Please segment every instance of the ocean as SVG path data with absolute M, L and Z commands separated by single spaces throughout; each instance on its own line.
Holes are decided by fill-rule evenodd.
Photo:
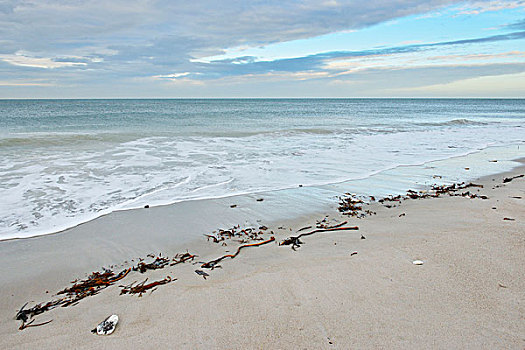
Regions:
M 493 169 L 485 157 L 475 157 L 481 153 L 499 158 L 499 169 L 513 166 L 511 159 L 525 154 L 520 147 L 525 141 L 525 100 L 517 99 L 189 99 L 153 100 L 0 100 L 0 239 L 22 238 L 56 232 L 117 210 L 154 206 L 198 199 L 223 197 L 256 192 L 347 183 L 361 193 L 378 193 L 380 189 L 403 192 L 411 176 L 420 176 L 422 172 L 401 170 L 409 166 L 439 172 L 441 181 L 456 181 L 489 174 Z M 464 167 L 453 160 L 470 155 L 471 172 L 463 173 Z M 441 161 L 438 171 L 427 163 Z M 403 181 L 396 182 L 391 179 L 403 177 Z M 388 173 L 396 175 L 380 177 Z

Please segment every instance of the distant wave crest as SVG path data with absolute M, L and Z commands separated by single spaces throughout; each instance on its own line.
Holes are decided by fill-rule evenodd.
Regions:
M 442 122 L 436 122 L 420 123 L 416 123 L 416 125 L 423 126 L 478 126 L 487 125 L 489 124 L 485 122 L 481 122 L 467 119 L 453 119 L 453 120 Z
M 39 133 L 21 133 L 6 137 L 0 137 L 0 147 L 4 147 L 31 146 L 35 147 L 42 146 L 54 146 L 77 145 L 84 143 L 88 144 L 92 144 L 95 142 L 102 142 L 118 144 L 119 143 L 131 141 L 140 138 L 141 134 L 111 133 L 47 133 L 41 132 Z

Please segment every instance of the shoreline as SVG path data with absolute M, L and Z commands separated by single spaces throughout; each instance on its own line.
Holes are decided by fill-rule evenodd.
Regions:
M 141 231 L 136 225 L 152 224 L 138 211 L 133 215 L 115 216 L 101 220 L 93 228 L 108 226 L 118 232 L 106 240 L 80 250 L 88 251 L 99 244 L 94 257 L 76 257 L 83 261 L 76 265 L 68 259 L 79 252 L 56 254 L 61 250 L 67 250 L 67 244 L 79 244 L 73 234 L 42 236 L 30 242 L 22 239 L 11 252 L 0 241 L 0 261 L 5 270 L 1 294 L 12 296 L 1 302 L 2 317 L 0 331 L 7 347 L 42 345 L 46 348 L 56 346 L 53 340 L 57 335 L 64 346 L 85 347 L 96 344 L 120 348 L 135 341 L 144 346 L 175 341 L 181 347 L 227 347 L 226 338 L 231 337 L 233 347 L 253 347 L 255 343 L 265 347 L 313 346 L 317 348 L 330 346 L 328 338 L 339 347 L 354 346 L 374 347 L 387 345 L 372 337 L 379 334 L 379 339 L 394 341 L 394 348 L 409 345 L 431 346 L 431 335 L 418 336 L 418 327 L 414 324 L 400 330 L 405 336 L 405 342 L 379 325 L 386 320 L 372 313 L 350 316 L 341 314 L 341 310 L 331 309 L 341 320 L 356 317 L 358 322 L 346 324 L 362 331 L 361 324 L 371 325 L 371 339 L 352 342 L 355 337 L 344 333 L 349 330 L 323 311 L 325 307 L 332 308 L 339 302 L 353 301 L 348 310 L 366 306 L 377 312 L 389 310 L 384 297 L 401 298 L 400 302 L 388 299 L 401 314 L 402 323 L 407 326 L 406 317 L 419 318 L 403 308 L 412 303 L 404 293 L 413 292 L 412 297 L 425 298 L 417 289 L 438 297 L 450 296 L 472 315 L 480 316 L 484 323 L 493 316 L 474 312 L 478 301 L 456 295 L 452 286 L 437 283 L 437 292 L 417 279 L 440 278 L 431 271 L 429 277 L 419 273 L 429 266 L 445 272 L 461 270 L 461 265 L 450 266 L 442 260 L 433 266 L 431 256 L 447 255 L 448 249 L 456 252 L 452 260 L 462 261 L 472 259 L 490 275 L 494 263 L 512 283 L 503 281 L 505 288 L 497 287 L 513 295 L 507 300 L 516 310 L 503 308 L 506 313 L 513 314 L 515 325 L 497 335 L 492 330 L 491 346 L 504 348 L 497 337 L 505 337 L 505 344 L 512 348 L 523 347 L 525 341 L 516 334 L 525 331 L 523 308 L 515 304 L 522 284 L 519 275 L 524 266 L 523 223 L 523 202 L 501 196 L 510 190 L 525 196 L 523 179 L 518 179 L 493 190 L 490 184 L 500 184 L 504 177 L 525 172 L 523 164 L 513 170 L 485 177 L 478 180 L 486 185 L 480 193 L 488 193 L 489 200 L 450 197 L 404 201 L 400 207 L 386 208 L 376 203 L 369 207 L 378 214 L 360 220 L 329 212 L 330 216 L 359 226 L 360 231 L 313 235 L 295 252 L 275 245 L 247 250 L 233 261 L 226 262 L 223 269 L 216 269 L 207 280 L 195 275 L 192 264 L 153 272 L 147 276 L 127 277 L 124 284 L 146 277 L 153 281 L 170 274 L 180 279 L 140 299 L 130 296 L 117 296 L 118 286 L 110 287 L 99 295 L 81 301 L 79 305 L 65 309 L 59 308 L 44 314 L 39 320 L 55 319 L 51 324 L 18 332 L 18 323 L 12 319 L 16 310 L 28 300 L 47 301 L 53 293 L 67 286 L 72 278 L 82 277 L 78 271 L 81 267 L 94 266 L 81 272 L 97 271 L 101 264 L 116 264 L 115 249 L 127 259 L 138 256 L 132 247 L 141 241 L 125 242 L 125 230 Z M 323 217 L 327 212 L 321 208 L 317 214 L 271 223 L 278 241 Z M 117 308 L 123 319 L 116 333 L 108 338 L 91 336 L 86 324 L 95 325 Z M 184 242 L 196 249 L 190 253 L 201 253 L 199 260 L 218 256 L 226 248 L 214 246 L 201 236 Z M 471 347 L 486 344 L 474 339 L 474 335 L 487 342 L 486 336 L 471 327 L 478 321 L 472 318 L 466 329 L 453 317 L 455 326 L 472 335 L 461 344 Z M 249 318 L 254 304 L 238 291 L 256 296 L 265 308 L 255 308 L 255 315 L 261 316 L 262 330 L 258 330 Z M 223 327 L 211 327 L 210 334 L 198 340 L 187 337 L 199 334 L 207 321 L 226 317 L 229 322 Z M 297 339 L 285 322 L 293 319 L 307 329 L 316 329 L 317 333 Z M 416 288 L 388 290 L 388 274 L 402 281 L 407 278 Z M 234 317 L 243 319 L 252 331 L 263 338 L 241 337 L 233 331 L 243 324 Z M 185 320 L 187 334 L 164 334 L 156 329 L 171 332 L 174 323 L 166 323 L 166 318 L 178 324 Z M 314 282 L 317 277 L 336 285 L 335 295 L 323 292 Z M 500 239 L 512 242 L 510 256 L 514 266 L 505 266 L 505 245 L 497 244 Z M 503 210 L 511 213 L 516 221 L 505 222 L 487 215 Z M 173 298 L 184 303 L 176 303 L 187 312 L 197 308 L 203 315 L 191 314 L 187 320 L 172 302 Z M 218 298 L 221 302 L 207 310 L 200 305 L 202 298 Z M 481 223 L 498 229 L 498 237 L 490 235 L 477 236 L 476 230 L 488 233 Z M 166 227 L 176 224 L 164 207 L 155 218 L 164 217 Z M 479 275 L 474 284 L 467 286 L 482 294 L 480 290 L 487 287 Z M 184 252 L 173 244 L 164 247 L 163 255 Z M 478 243 L 479 238 L 499 247 L 494 252 Z M 449 239 L 446 249 L 435 249 L 440 237 Z M 369 303 L 364 296 L 371 291 L 381 307 Z M 453 340 L 440 338 L 433 345 L 459 344 Z M 491 210 L 492 201 L 501 199 L 504 209 Z M 419 326 L 428 331 L 439 325 L 429 321 Z M 439 305 L 428 305 L 427 312 L 440 314 Z M 471 214 L 460 218 L 453 218 L 455 209 Z M 412 233 L 406 233 L 407 227 L 398 226 L 404 220 L 410 222 Z M 476 250 L 476 254 L 466 254 L 455 245 Z M 424 259 L 423 267 L 412 266 L 411 260 Z M 486 262 L 479 252 L 498 256 Z M 220 216 L 226 203 L 222 203 L 214 209 Z M 313 301 L 313 295 L 326 297 L 328 301 Z M 152 245 L 141 248 L 158 253 Z M 341 269 L 340 264 L 349 264 L 353 269 Z M 245 311 L 241 314 L 234 312 L 235 306 Z M 174 312 L 164 315 L 163 306 Z M 241 301 L 229 299 L 233 292 Z M 273 206 L 272 200 L 264 200 L 263 204 Z M 268 310 L 275 310 L 280 317 L 276 318 Z M 467 274 L 459 274 L 465 279 L 475 278 Z M 420 252 L 408 254 L 407 247 Z M 143 321 L 151 326 L 146 329 L 141 328 Z M 439 222 L 438 218 L 446 218 L 451 222 Z M 357 256 L 349 256 L 352 250 L 358 251 Z M 287 230 L 277 230 L 278 225 L 285 226 Z M 392 266 L 388 264 L 389 258 L 397 263 Z M 370 269 L 379 274 L 369 276 Z M 456 234 L 454 230 L 462 231 L 464 236 Z M 360 234 L 366 235 L 366 240 L 360 240 Z M 111 240 L 111 246 L 100 250 Z M 453 333 L 455 341 L 459 341 L 458 334 Z M 32 267 L 38 271 L 27 270 L 27 265 Z M 303 269 L 309 272 L 301 278 Z M 280 336 L 272 338 L 278 330 Z M 64 327 L 69 335 L 63 335 Z M 312 310 L 319 314 L 309 315 Z
M 354 186 L 354 184 L 369 180 L 377 176 L 404 169 L 415 169 L 425 167 L 430 167 L 434 164 L 459 160 L 487 152 L 501 150 L 509 150 L 516 147 L 519 149 L 521 142 L 507 145 L 488 145 L 479 149 L 468 151 L 464 153 L 444 158 L 435 159 L 414 164 L 399 164 L 379 170 L 371 172 L 364 176 L 350 179 L 323 183 L 309 184 L 300 184 L 296 186 L 292 186 L 267 190 L 260 190 L 213 197 L 194 198 L 175 200 L 171 202 L 151 205 L 147 203 L 147 209 L 152 209 L 182 205 L 186 203 L 194 203 L 197 205 L 212 201 L 226 201 L 230 199 L 234 201 L 237 198 L 261 196 L 269 195 L 274 196 L 284 192 L 297 190 L 297 186 L 304 189 L 333 189 L 336 195 L 345 188 Z M 73 225 L 61 227 L 49 232 L 41 233 L 33 233 L 27 236 L 16 237 L 0 239 L 0 243 L 18 240 L 30 239 L 67 233 L 80 227 L 102 218 L 122 212 L 131 212 L 146 209 L 143 205 L 135 207 L 123 208 L 116 207 L 112 209 L 110 208 L 102 210 L 100 215 L 96 214 L 90 218 Z M 467 176 L 465 181 L 477 179 L 479 177 L 490 176 L 490 174 L 476 177 Z M 520 165 L 517 163 L 508 169 L 503 171 L 509 171 Z M 401 194 L 405 189 L 398 188 L 394 191 Z M 361 191 L 360 195 L 370 195 L 369 191 Z M 512 158 L 504 160 L 506 162 L 515 162 Z M 131 201 L 140 201 L 140 197 Z M 393 193 L 383 193 L 384 196 Z M 312 210 L 311 215 L 317 210 Z

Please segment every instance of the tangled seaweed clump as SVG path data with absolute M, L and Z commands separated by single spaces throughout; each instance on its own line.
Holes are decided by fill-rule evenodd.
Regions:
M 170 263 L 170 259 L 159 256 L 152 262 L 150 263 L 139 262 L 136 266 L 132 267 L 133 271 L 139 271 L 140 273 L 144 273 L 148 270 L 152 270 L 161 269 L 165 267 Z
M 385 203 L 386 202 L 396 202 L 400 203 L 404 200 L 413 199 L 437 198 L 444 195 L 460 197 L 464 197 L 472 199 L 476 198 L 485 199 L 489 198 L 486 196 L 469 192 L 471 191 L 461 192 L 462 191 L 474 187 L 479 188 L 483 188 L 483 185 L 463 182 L 459 184 L 443 185 L 432 185 L 429 190 L 417 191 L 410 189 L 408 190 L 406 195 L 388 196 L 378 200 L 378 202 L 389 208 L 393 206 Z
M 59 306 L 64 307 L 74 305 L 84 298 L 98 294 L 102 290 L 122 279 L 132 270 L 130 268 L 122 270 L 117 276 L 112 270 L 105 270 L 102 272 L 93 272 L 87 279 L 79 281 L 73 281 L 73 286 L 64 289 L 58 292 L 57 295 L 66 295 L 60 298 L 48 302 L 38 304 L 28 309 L 24 309 L 27 303 L 16 313 L 15 319 L 23 322 L 19 329 L 21 330 L 29 327 L 33 327 L 43 325 L 52 321 L 37 324 L 33 324 L 35 316 L 55 308 Z
M 369 215 L 375 215 L 376 213 L 371 211 L 367 209 L 363 209 L 363 205 L 369 205 L 361 199 L 355 195 L 346 192 L 345 196 L 339 197 L 339 205 L 338 209 L 343 215 L 347 215 L 358 218 L 363 218 Z M 376 198 L 371 197 L 371 201 Z
M 222 245 L 226 245 L 226 240 L 231 240 L 236 239 L 236 241 L 242 244 L 255 241 L 262 241 L 266 240 L 262 237 L 268 229 L 266 226 L 260 226 L 259 229 L 249 227 L 241 229 L 240 225 L 236 225 L 231 228 L 226 230 L 220 229 L 215 231 L 211 234 L 205 234 L 209 242 L 210 238 L 214 243 L 218 243 L 222 242 Z M 273 234 L 273 231 L 269 233 Z
M 103 271 L 92 272 L 85 280 L 75 280 L 71 282 L 73 285 L 58 292 L 56 296 L 63 296 L 47 302 L 38 304 L 26 309 L 27 303 L 17 312 L 15 319 L 22 322 L 20 330 L 30 327 L 40 326 L 51 322 L 52 320 L 46 322 L 35 324 L 34 317 L 57 307 L 66 307 L 75 305 L 84 298 L 98 294 L 104 289 L 123 279 L 132 271 L 136 271 L 143 273 L 149 270 L 155 270 L 164 268 L 168 266 L 173 266 L 193 259 L 197 256 L 187 252 L 180 254 L 176 254 L 173 259 L 166 258 L 159 255 L 155 260 L 150 263 L 145 263 L 142 258 L 140 263 L 133 267 L 124 269 L 117 274 L 113 271 L 109 269 L 103 269 Z M 171 277 L 167 277 L 165 280 L 154 282 L 146 285 L 145 281 L 138 285 L 129 287 L 123 285 L 125 291 L 120 294 L 135 294 L 135 291 L 141 295 L 145 291 L 160 285 L 168 283 L 172 281 Z M 148 257 L 156 257 L 149 253 Z
M 148 279 L 147 278 L 142 282 L 135 285 L 136 281 L 126 286 L 119 286 L 122 288 L 120 294 L 138 294 L 139 297 L 142 297 L 142 294 L 151 289 L 151 292 L 155 291 L 157 286 L 167 284 L 178 279 L 173 279 L 168 275 L 165 279 L 157 281 L 147 284 L 146 283 Z

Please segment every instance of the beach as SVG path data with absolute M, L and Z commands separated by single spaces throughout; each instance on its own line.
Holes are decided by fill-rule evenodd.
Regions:
M 310 1 L 114 1 L 0 0 L 0 349 L 512 349 L 525 349 L 525 0 L 471 1 Z
M 236 258 L 221 261 L 222 268 L 205 271 L 210 275 L 205 279 L 195 273 L 201 265 L 190 262 L 141 274 L 133 271 L 121 281 L 67 308 L 57 308 L 37 316 L 38 322 L 53 320 L 50 324 L 18 331 L 20 322 L 13 320 L 17 310 L 29 300 L 31 305 L 50 300 L 56 292 L 68 286 L 70 281 L 84 277 L 103 266 L 133 264 L 129 260 L 150 252 L 170 256 L 187 251 L 198 256 L 194 262 L 211 261 L 237 246 L 225 247 L 189 233 L 193 223 L 175 220 L 182 209 L 176 205 L 116 212 L 58 234 L 26 239 L 0 242 L 0 263 L 2 269 L 0 337 L 2 348 L 149 348 L 169 345 L 173 348 L 306 348 L 453 348 L 520 349 L 525 346 L 525 326 L 523 302 L 525 254 L 524 223 L 525 178 L 519 177 L 503 184 L 504 179 L 524 174 L 525 168 L 521 165 L 510 172 L 496 174 L 473 181 L 483 187 L 469 188 L 470 192 L 488 199 L 444 195 L 439 198 L 408 199 L 389 207 L 376 202 L 366 207 L 377 214 L 360 219 L 340 215 L 334 206 L 306 216 L 296 215 L 291 221 L 282 218 L 267 224 L 276 241 L 262 246 L 243 249 Z M 300 238 L 304 244 L 294 250 L 277 244 L 306 226 L 313 226 L 327 216 L 330 222 L 358 226 L 359 230 L 323 232 Z M 223 214 L 231 219 L 233 201 L 242 208 L 243 200 L 255 202 L 258 195 L 236 199 L 222 199 L 204 207 L 207 211 L 194 214 L 203 217 L 197 231 L 210 232 L 220 223 L 205 220 Z M 152 282 L 169 276 L 176 280 L 142 296 L 121 294 L 118 286 L 147 278 Z M 118 314 L 121 320 L 111 336 L 95 336 L 89 331 L 110 314 Z M 149 233 L 186 230 L 188 236 L 173 243 Z M 197 203 L 185 203 L 187 213 L 195 213 Z M 273 205 L 270 197 L 258 204 Z M 88 239 L 83 230 L 92 231 Z M 109 240 L 100 238 L 111 233 Z M 422 265 L 412 263 L 421 259 Z

